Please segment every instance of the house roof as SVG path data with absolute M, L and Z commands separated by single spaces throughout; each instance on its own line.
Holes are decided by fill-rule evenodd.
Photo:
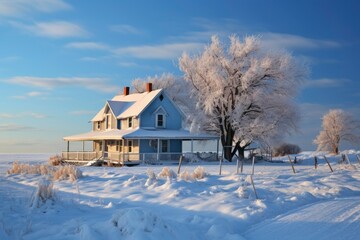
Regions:
M 117 95 L 111 100 L 107 101 L 105 106 L 101 109 L 91 121 L 103 121 L 104 117 L 106 106 L 109 106 L 111 110 L 114 114 L 117 119 L 122 119 L 135 116 L 139 116 L 144 109 L 164 90 L 159 89 L 158 90 L 154 90 L 150 92 L 136 93 L 131 94 L 127 95 Z
M 110 140 L 133 139 L 164 139 L 199 140 L 215 140 L 219 138 L 217 136 L 206 134 L 191 133 L 187 130 L 183 129 L 176 130 L 158 129 L 147 129 L 135 128 L 137 129 L 120 130 L 116 129 L 100 131 L 94 131 L 77 135 L 70 136 L 64 137 L 64 141 L 82 141 L 105 140 Z

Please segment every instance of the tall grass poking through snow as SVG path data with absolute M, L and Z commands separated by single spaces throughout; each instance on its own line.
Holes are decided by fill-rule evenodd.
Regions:
M 31 207 L 39 207 L 47 201 L 50 200 L 54 201 L 55 199 L 55 195 L 52 182 L 44 178 L 43 178 L 39 180 L 37 189 L 35 193 L 32 198 L 31 203 Z
M 69 165 L 53 167 L 48 165 L 36 165 L 24 164 L 20 164 L 16 161 L 15 160 L 11 169 L 7 170 L 8 175 L 9 174 L 31 174 L 48 175 L 54 179 L 55 180 L 62 180 L 69 179 L 72 181 L 74 181 L 82 177 L 82 171 L 75 167 L 76 166 Z
M 190 174 L 187 170 L 179 174 L 179 178 L 183 180 L 188 181 L 199 180 L 205 178 L 207 174 L 204 168 L 200 166 L 198 166 L 198 167 L 194 169 L 193 173 Z
M 176 178 L 177 176 L 177 174 L 172 170 L 167 167 L 164 167 L 160 173 L 158 175 L 159 178 Z
M 23 164 L 19 164 L 16 160 L 13 164 L 12 168 L 8 170 L 7 171 L 8 174 L 34 174 L 47 175 L 51 174 L 52 170 L 46 165 L 35 165 Z
M 82 177 L 82 173 L 79 169 L 74 166 L 70 165 L 64 165 L 66 166 L 62 166 L 55 169 L 57 170 L 53 173 L 53 176 L 54 180 L 59 180 L 70 179 L 70 181 L 75 181 L 80 178 Z
M 49 165 L 56 166 L 63 165 L 64 163 L 63 158 L 59 155 L 53 155 L 55 156 L 51 156 L 48 161 Z

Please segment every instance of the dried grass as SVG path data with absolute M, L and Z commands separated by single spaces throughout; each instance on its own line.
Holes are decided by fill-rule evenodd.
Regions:
M 32 198 L 31 202 L 31 206 L 34 207 L 39 207 L 43 204 L 48 200 L 55 200 L 55 193 L 53 187 L 53 182 L 44 178 L 41 178 L 38 183 L 38 187 L 35 193 Z
M 57 166 L 62 165 L 64 164 L 63 159 L 60 155 L 53 155 L 55 156 L 51 156 L 48 161 L 49 165 L 53 166 Z
M 201 179 L 205 178 L 205 177 L 207 174 L 204 168 L 200 166 L 199 166 L 195 169 L 194 170 L 193 174 L 192 172 L 192 177 L 195 179 Z
M 32 174 L 49 175 L 52 171 L 50 167 L 51 166 L 43 165 L 37 165 L 23 164 L 19 164 L 16 160 L 13 164 L 12 168 L 8 170 L 7 171 L 8 174 Z
M 199 166 L 198 167 L 194 169 L 193 173 L 190 174 L 186 169 L 181 173 L 179 174 L 179 178 L 183 180 L 188 181 L 199 180 L 204 178 L 208 175 L 207 174 L 204 168 Z
M 7 170 L 7 174 L 31 174 L 48 175 L 48 176 L 53 178 L 53 180 L 64 180 L 69 179 L 72 181 L 74 181 L 82 177 L 82 171 L 75 167 L 76 166 L 69 165 L 54 167 L 47 165 L 36 165 L 24 164 L 20 164 L 16 161 L 15 160 L 11 169 Z
M 61 166 L 55 169 L 57 170 L 52 174 L 54 180 L 61 180 L 70 179 L 70 181 L 75 181 L 80 178 L 82 177 L 82 173 L 79 169 L 74 166 L 70 165 L 65 165 L 67 166 Z
M 172 170 L 167 167 L 164 167 L 160 173 L 158 175 L 159 178 L 176 178 L 177 176 L 177 174 Z

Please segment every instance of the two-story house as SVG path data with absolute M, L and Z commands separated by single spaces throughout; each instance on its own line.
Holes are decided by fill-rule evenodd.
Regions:
M 140 161 L 149 162 L 164 160 L 178 160 L 182 152 L 183 141 L 206 140 L 218 140 L 217 136 L 205 134 L 193 134 L 183 128 L 184 114 L 162 89 L 152 90 L 152 83 L 147 83 L 145 92 L 130 94 L 129 87 L 125 87 L 123 94 L 115 96 L 112 100 L 106 101 L 104 106 L 91 121 L 92 123 L 92 131 L 87 133 L 72 136 L 64 137 L 67 142 L 67 151 L 62 153 L 62 157 L 68 160 L 83 161 L 87 161 L 97 159 L 123 164 L 131 163 L 136 163 Z M 71 141 L 92 141 L 93 151 L 89 152 L 69 152 L 69 144 Z

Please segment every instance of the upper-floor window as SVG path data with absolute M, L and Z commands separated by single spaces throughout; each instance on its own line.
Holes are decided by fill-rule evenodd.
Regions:
M 106 129 L 110 129 L 111 127 L 111 116 L 112 115 L 108 114 L 106 116 L 106 121 L 105 126 L 106 124 Z
M 157 114 L 156 117 L 156 127 L 160 128 L 164 128 L 165 126 L 165 115 L 161 114 Z
M 99 120 L 97 123 L 97 130 L 100 130 L 101 126 L 101 122 Z
M 133 118 L 131 117 L 129 118 L 128 119 L 128 128 L 132 128 L 133 126 Z

